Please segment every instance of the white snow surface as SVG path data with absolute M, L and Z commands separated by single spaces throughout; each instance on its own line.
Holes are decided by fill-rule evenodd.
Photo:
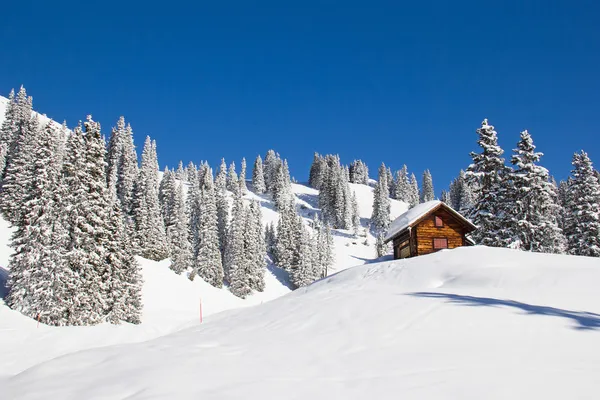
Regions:
M 386 241 L 390 239 L 395 235 L 408 227 L 415 222 L 424 215 L 442 203 L 438 200 L 434 200 L 419 204 L 412 208 L 408 210 L 392 221 L 386 235 L 384 239 Z
M 38 351 L 54 352 L 57 356 L 24 369 L 2 367 L 4 378 L 0 378 L 0 399 L 262 399 L 398 399 L 596 399 L 600 386 L 600 346 L 600 297 L 596 286 L 600 278 L 600 260 L 591 258 L 528 253 L 504 249 L 466 247 L 405 260 L 369 264 L 348 269 L 278 299 L 254 307 L 213 314 L 202 323 L 190 322 L 187 327 L 155 339 L 75 351 L 87 347 L 86 339 L 117 332 L 128 341 L 148 328 L 142 326 L 36 329 L 33 322 L 16 317 L 0 340 L 3 358 L 39 358 Z M 5 339 L 26 334 L 29 345 L 16 350 Z M 4 314 L 0 320 L 6 327 Z

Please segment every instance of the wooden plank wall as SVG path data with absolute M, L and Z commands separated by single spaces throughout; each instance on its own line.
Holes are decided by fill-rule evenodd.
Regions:
M 448 248 L 450 249 L 463 246 L 463 228 L 462 224 L 455 220 L 447 211 L 440 209 L 418 224 L 416 228 L 417 250 L 417 254 L 420 255 L 428 254 L 433 252 L 433 238 L 448 238 Z M 444 226 L 440 228 L 434 226 L 434 214 L 442 218 Z

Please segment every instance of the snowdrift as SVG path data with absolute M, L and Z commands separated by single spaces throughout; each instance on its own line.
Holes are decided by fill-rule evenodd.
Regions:
M 0 399 L 154 399 L 158 398 L 247 399 L 365 399 L 433 399 L 598 398 L 600 364 L 600 298 L 597 287 L 600 277 L 600 259 L 527 253 L 510 250 L 476 247 L 451 250 L 406 260 L 369 264 L 348 269 L 263 305 L 213 314 L 203 322 L 153 340 L 76 352 L 44 362 L 0 379 Z M 82 329 L 59 328 L 62 338 L 75 337 Z

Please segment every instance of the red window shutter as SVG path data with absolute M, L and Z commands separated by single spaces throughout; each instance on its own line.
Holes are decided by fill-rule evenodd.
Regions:
M 443 227 L 443 222 L 440 216 L 435 216 L 434 219 L 435 227 Z
M 433 245 L 434 249 L 447 249 L 448 247 L 448 239 L 446 238 L 434 238 L 433 241 Z

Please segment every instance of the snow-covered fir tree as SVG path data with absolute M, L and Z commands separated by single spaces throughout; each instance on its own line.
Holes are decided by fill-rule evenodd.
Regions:
M 164 221 L 161 215 L 158 194 L 158 164 L 156 150 L 156 145 L 147 136 L 142 154 L 141 165 L 135 185 L 134 190 L 133 215 L 135 227 L 135 236 L 137 252 L 143 257 L 153 260 L 161 260 L 168 257 L 168 246 L 165 231 Z
M 14 88 L 9 93 L 8 102 L 5 111 L 4 120 L 0 128 L 0 182 L 4 175 L 9 148 L 13 140 L 16 124 L 15 120 L 16 104 Z
M 24 144 L 24 140 L 31 131 L 32 115 L 32 98 L 27 96 L 26 89 L 22 85 L 16 96 L 14 96 L 14 91 L 11 92 L 5 115 L 5 119 L 0 130 L 0 144 L 4 149 L 5 155 L 4 159 L 5 164 L 1 174 L 3 179 L 6 174 L 6 169 L 13 163 L 13 158 L 20 153 L 20 149 Z
M 431 174 L 429 170 L 425 170 L 423 174 L 422 181 L 420 196 L 420 202 L 422 203 L 434 200 L 435 197 L 432 178 Z
M 239 187 L 239 179 L 236 170 L 235 162 L 232 162 L 229 167 L 228 172 L 226 178 L 226 188 L 233 193 L 238 193 Z
M 123 215 L 126 216 L 131 213 L 133 205 L 133 191 L 138 172 L 137 155 L 134 144 L 132 129 L 130 125 L 125 123 L 124 117 L 120 117 L 115 128 L 113 128 L 107 148 L 107 175 L 109 191 L 116 193 Z
M 396 172 L 394 180 L 394 184 L 395 192 L 392 197 L 395 199 L 408 203 L 409 201 L 410 184 L 407 167 L 406 165 L 403 165 L 402 169 Z
M 320 185 L 319 196 L 319 205 L 322 211 L 323 219 L 338 229 L 351 229 L 353 220 L 350 184 L 346 179 L 345 168 L 340 164 L 339 155 L 327 155 L 324 159 L 324 163 L 321 169 L 322 181 Z
M 363 184 L 367 185 L 369 181 L 368 168 L 366 164 L 361 160 L 355 160 L 350 164 L 349 171 L 349 178 L 350 182 L 359 184 Z
M 293 200 L 293 196 L 287 161 L 286 160 L 282 163 L 279 163 L 273 179 L 271 183 L 271 191 L 276 209 L 279 210 Z
M 266 266 L 266 245 L 263 232 L 262 221 L 262 217 L 260 209 L 260 204 L 254 199 L 250 204 L 246 216 L 244 234 L 244 254 L 246 259 L 245 263 L 248 277 L 248 282 L 251 289 L 261 292 L 264 290 L 265 286 L 264 278 Z
M 409 208 L 411 208 L 419 204 L 419 188 L 417 180 L 413 172 L 410 177 L 409 183 L 409 187 L 407 199 L 407 203 L 409 204 Z
M 464 216 L 470 215 L 471 210 L 475 202 L 475 195 L 471 184 L 467 181 L 465 173 L 462 169 L 457 177 L 451 183 L 449 189 L 449 198 L 450 202 L 449 205 Z
M 275 228 L 273 222 L 266 225 L 265 232 L 265 237 L 266 249 L 267 253 L 271 258 L 275 264 L 277 263 L 276 256 L 276 241 L 277 243 Z
M 9 137 L 8 149 L 5 159 L 6 163 L 0 196 L 0 209 L 7 220 L 14 224 L 20 219 L 20 214 L 23 210 L 23 203 L 32 178 L 30 166 L 33 162 L 34 155 L 32 151 L 32 144 L 35 140 L 35 135 L 39 134 L 39 121 L 37 116 L 31 116 L 32 99 L 26 95 L 25 89 L 21 87 L 12 111 L 12 132 L 2 133 Z
M 175 172 L 175 176 L 177 180 L 182 181 L 187 181 L 187 175 L 185 172 L 183 165 L 183 161 L 180 160 L 178 164 L 178 166 Z
M 568 254 L 577 255 L 596 257 L 600 257 L 600 185 L 596 177 L 591 160 L 585 151 L 575 153 L 572 161 L 573 169 L 570 176 L 565 209 L 565 233 L 568 243 Z
M 245 241 L 246 237 L 245 228 L 247 227 L 246 220 L 248 217 L 248 211 L 245 206 L 241 196 L 235 195 L 232 213 L 232 219 L 228 230 L 228 234 L 225 249 L 225 270 L 226 278 L 229 283 L 230 292 L 239 297 L 244 298 L 252 292 L 250 281 L 248 259 L 245 253 Z
M 263 168 L 262 158 L 258 155 L 254 163 L 252 179 L 252 185 L 255 193 L 262 194 L 266 192 L 265 178 Z
M 190 182 L 196 179 L 198 173 L 199 173 L 198 169 L 195 164 L 191 161 L 190 161 L 186 167 L 184 173 L 184 179 L 186 182 Z
M 101 322 L 105 319 L 109 287 L 106 280 L 111 273 L 110 265 L 106 261 L 108 244 L 118 239 L 111 237 L 111 230 L 108 226 L 112 207 L 108 194 L 105 164 L 105 148 L 99 125 L 88 115 L 84 135 L 79 126 L 75 128 L 67 144 L 67 152 L 63 172 L 65 187 L 64 203 L 67 207 L 63 213 L 67 229 L 66 260 L 68 267 L 76 276 L 76 283 L 68 285 L 67 292 L 72 296 L 68 319 L 69 325 L 89 325 Z
M 140 267 L 134 256 L 134 250 L 128 236 L 121 209 L 121 204 L 117 201 L 112 201 L 108 224 L 109 238 L 106 245 L 106 262 L 110 271 L 106 274 L 107 299 L 105 305 L 106 320 L 111 323 L 118 324 L 122 321 L 137 324 L 141 323 L 141 316 L 143 307 L 141 294 L 143 282 Z
M 482 153 L 471 153 L 473 162 L 468 168 L 466 174 L 467 180 L 478 187 L 477 201 L 474 205 L 471 215 L 472 220 L 478 229 L 471 235 L 478 244 L 497 247 L 508 247 L 516 240 L 507 212 L 509 198 L 509 171 L 505 165 L 502 157 L 503 151 L 497 143 L 497 133 L 485 118 L 477 132 L 479 138 L 477 142 L 482 148 Z
M 325 161 L 323 157 L 319 154 L 315 152 L 314 155 L 313 162 L 311 165 L 309 173 L 309 186 L 319 190 L 324 178 Z
M 160 181 L 158 194 L 161 213 L 165 226 L 165 233 L 167 229 L 169 222 L 174 220 L 174 204 L 176 196 L 177 185 L 176 174 L 165 167 L 161 181 Z
M 390 223 L 390 205 L 389 192 L 387 180 L 388 178 L 387 169 L 382 162 L 378 172 L 378 180 L 373 193 L 373 209 L 371 218 L 372 228 L 377 232 L 381 232 L 387 229 Z
M 450 196 L 449 191 L 445 190 L 442 190 L 440 194 L 440 200 L 445 203 L 449 205 L 450 203 Z
M 242 157 L 241 165 L 240 169 L 241 167 L 240 173 L 238 179 L 238 191 L 239 189 L 241 196 L 245 195 L 248 191 L 246 183 L 246 176 L 247 170 L 246 159 Z
M 224 274 L 219 238 L 218 214 L 217 205 L 217 197 L 212 175 L 212 171 L 209 170 L 204 176 L 201 192 L 201 197 L 197 204 L 198 208 L 197 239 L 194 249 L 194 268 L 190 277 L 192 280 L 195 275 L 199 275 L 202 279 L 213 286 L 220 288 L 223 284 Z
M 382 257 L 388 254 L 389 250 L 389 246 L 384 242 L 384 237 L 383 233 L 379 233 L 376 238 L 376 254 L 378 258 Z
M 278 169 L 279 169 L 282 162 L 279 156 L 275 151 L 271 149 L 267 153 L 265 157 L 263 165 L 264 177 L 267 192 L 272 193 L 273 191 L 273 183 L 277 174 Z
M 298 248 L 298 259 L 297 264 L 291 273 L 291 280 L 295 287 L 302 287 L 310 284 L 319 278 L 318 266 L 315 261 L 314 251 L 314 243 L 313 239 L 305 226 L 300 221 L 299 230 L 299 240 L 297 244 Z
M 166 228 L 167 239 L 169 244 L 169 255 L 171 259 L 171 263 L 170 268 L 178 274 L 180 274 L 192 267 L 193 257 L 191 244 L 189 240 L 188 233 L 187 220 L 184 195 L 183 190 L 183 182 L 180 181 L 176 186 L 176 189 L 169 200 L 170 206 L 169 205 L 170 213 L 165 224 Z
M 5 302 L 13 309 L 46 324 L 59 326 L 69 324 L 70 297 L 77 281 L 75 274 L 68 267 L 64 260 L 64 251 L 61 247 L 65 240 L 64 230 L 60 224 L 60 199 L 57 195 L 60 182 L 59 169 L 54 151 L 54 141 L 58 139 L 51 126 L 45 126 L 31 144 L 34 157 L 31 164 L 32 179 L 23 204 L 23 212 L 16 223 L 17 229 L 11 239 L 11 246 L 14 250 L 9 262 L 9 282 L 10 292 Z
M 277 265 L 290 273 L 295 266 L 294 262 L 296 257 L 297 245 L 296 236 L 295 234 L 297 226 L 297 215 L 293 203 L 290 202 L 279 211 L 280 213 L 276 231 L 276 246 L 275 256 Z
M 395 194 L 395 186 L 393 174 L 390 168 L 391 167 L 387 167 L 386 172 L 387 176 L 386 180 L 388 187 L 388 194 L 391 199 Z
M 524 250 L 551 253 L 563 253 L 565 249 L 565 239 L 559 226 L 557 219 L 560 213 L 556 190 L 549 178 L 548 170 L 537 164 L 543 154 L 535 151 L 532 137 L 527 131 L 523 131 L 511 160 L 516 169 L 511 174 L 512 185 L 511 196 L 512 206 L 508 208 L 514 229 L 518 238 L 518 247 Z
M 352 227 L 354 232 L 354 236 L 358 238 L 359 230 L 359 229 L 361 225 L 359 212 L 358 203 L 356 196 L 356 194 L 353 190 L 352 194 L 351 205 Z
M 217 211 L 219 247 L 224 258 L 226 244 L 229 219 L 229 204 L 227 198 L 227 193 L 226 184 L 227 174 L 225 160 L 222 159 L 219 170 L 215 179 L 215 192 Z

